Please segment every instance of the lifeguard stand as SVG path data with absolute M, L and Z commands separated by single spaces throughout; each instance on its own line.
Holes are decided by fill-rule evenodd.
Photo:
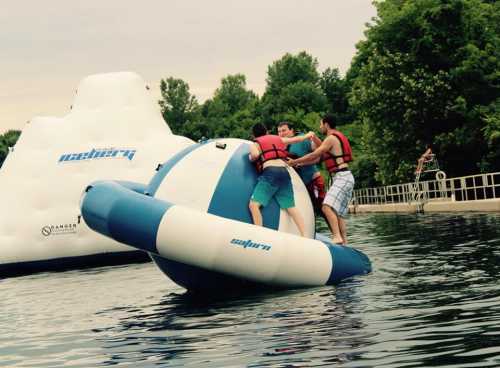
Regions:
M 412 202 L 416 202 L 417 206 L 417 212 L 423 212 L 423 206 L 428 200 L 428 193 L 424 188 L 420 189 L 420 180 L 422 176 L 431 173 L 435 173 L 435 180 L 441 181 L 446 179 L 446 173 L 440 169 L 438 161 L 435 154 L 428 154 L 424 159 L 421 165 L 418 165 L 417 169 L 415 173 L 415 180 L 413 184 L 413 188 Z
M 415 182 L 417 182 L 418 183 L 422 174 L 434 172 L 436 173 L 440 171 L 439 164 L 435 154 L 429 154 L 424 160 L 420 169 L 415 172 Z

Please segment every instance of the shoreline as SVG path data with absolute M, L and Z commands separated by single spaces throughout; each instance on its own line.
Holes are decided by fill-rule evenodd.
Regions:
M 353 205 L 349 205 L 349 213 L 353 214 L 358 213 L 410 213 L 419 212 L 419 207 L 423 210 L 420 212 L 500 212 L 500 198 L 495 198 L 493 199 L 487 199 L 463 201 L 441 200 L 431 200 L 425 204 L 409 203 L 397 203 L 375 204 Z

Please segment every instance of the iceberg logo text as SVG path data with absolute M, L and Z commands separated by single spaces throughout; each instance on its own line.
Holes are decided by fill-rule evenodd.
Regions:
M 94 148 L 88 152 L 76 153 L 66 153 L 61 155 L 58 161 L 60 163 L 76 161 L 82 161 L 98 159 L 115 158 L 119 159 L 124 158 L 130 160 L 134 158 L 136 151 L 135 149 L 117 149 L 113 148 L 99 149 L 94 149 Z

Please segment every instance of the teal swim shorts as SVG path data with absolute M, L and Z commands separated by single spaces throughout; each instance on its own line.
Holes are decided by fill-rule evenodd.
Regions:
M 267 167 L 259 177 L 258 182 L 254 189 L 251 199 L 252 200 L 259 203 L 265 207 L 273 197 L 275 197 L 281 209 L 285 209 L 295 207 L 293 188 L 291 181 L 290 175 L 285 167 L 272 167 Z

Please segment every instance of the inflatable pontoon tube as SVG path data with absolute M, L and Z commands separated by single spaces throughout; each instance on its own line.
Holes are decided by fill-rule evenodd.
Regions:
M 310 239 L 209 214 L 184 206 L 180 206 L 139 193 L 131 189 L 131 183 L 100 181 L 88 186 L 82 200 L 82 216 L 90 228 L 113 239 L 150 253 L 162 270 L 175 281 L 188 289 L 207 290 L 217 286 L 209 279 L 185 282 L 187 275 L 171 275 L 179 265 L 185 265 L 184 270 L 203 270 L 202 274 L 206 277 L 206 272 L 217 274 L 217 280 L 226 277 L 233 280 L 276 287 L 298 287 L 334 284 L 351 276 L 369 273 L 371 269 L 370 261 L 364 254 L 352 248 L 332 244 L 324 240 Z M 169 261 L 162 265 L 162 259 Z

